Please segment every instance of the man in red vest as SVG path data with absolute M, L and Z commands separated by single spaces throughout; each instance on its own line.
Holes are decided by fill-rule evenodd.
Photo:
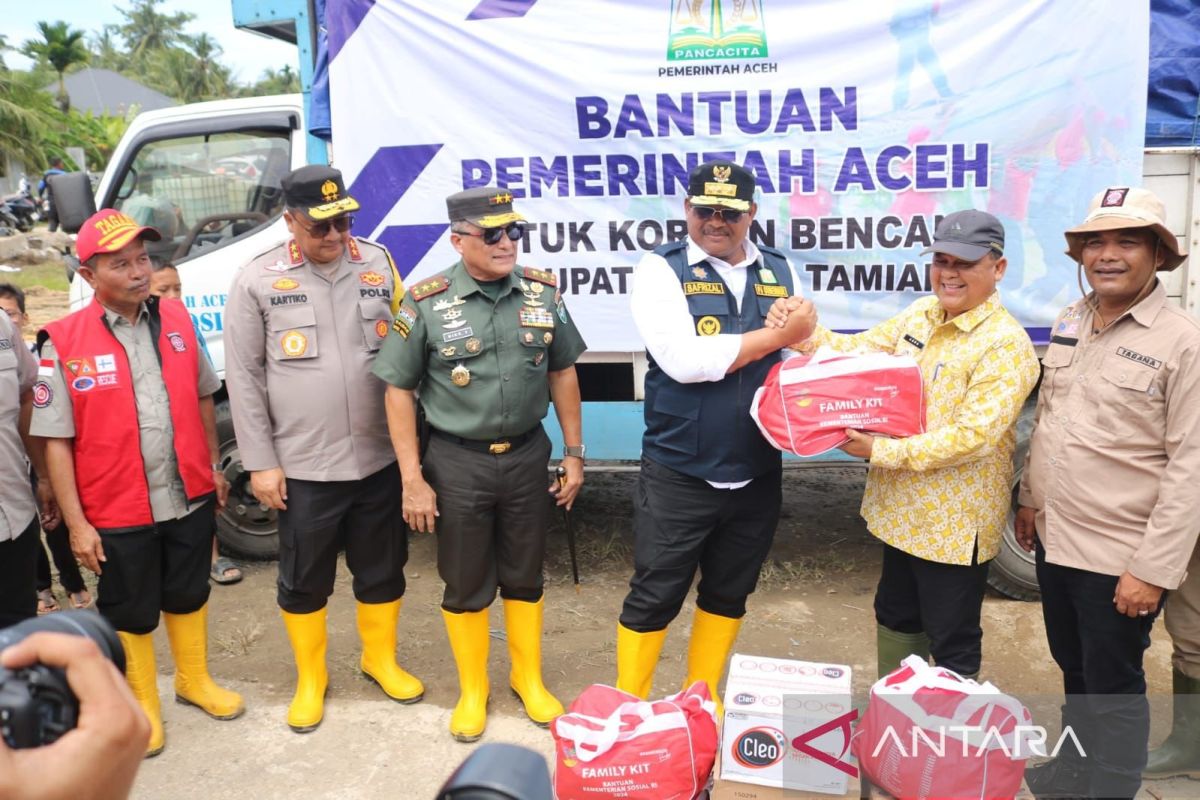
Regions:
M 213 394 L 221 385 L 208 359 L 201 357 L 190 316 L 180 301 L 149 296 L 151 264 L 142 239 L 159 240 L 160 233 L 113 209 L 103 209 L 84 222 L 76 243 L 80 274 L 95 291 L 94 302 L 46 327 L 34 395 L 33 435 L 45 437 L 51 483 L 71 533 L 72 550 L 99 578 L 98 610 L 117 628 L 127 659 L 126 677 L 153 728 L 146 755 L 156 755 L 164 746 L 152 637 L 162 611 L 176 667 L 175 691 L 178 702 L 196 706 L 216 719 L 234 719 L 245 710 L 240 695 L 217 686 L 208 673 L 206 654 L 209 555 L 215 522 L 214 507 L 222 505 L 229 491 L 219 467 Z

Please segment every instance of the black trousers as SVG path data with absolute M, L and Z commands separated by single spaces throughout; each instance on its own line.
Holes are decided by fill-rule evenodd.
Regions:
M 211 543 L 215 528 L 214 501 L 210 500 L 182 518 L 158 523 L 152 527 L 137 531 L 111 534 L 100 533 L 105 556 L 98 582 L 97 610 L 119 630 L 139 635 L 150 633 L 157 627 L 160 613 L 187 614 L 199 610 L 208 600 L 210 587 L 208 579 L 211 553 Z
M 1118 613 L 1113 602 L 1118 577 L 1047 563 L 1040 543 L 1036 551 L 1036 568 L 1041 591 L 1043 616 L 1051 654 L 1062 671 L 1065 697 L 1064 724 L 1071 724 L 1083 745 L 1091 783 L 1090 797 L 1133 798 L 1141 784 L 1141 773 L 1146 763 L 1150 722 L 1143 665 L 1143 654 L 1150 644 L 1150 634 L 1159 612 L 1133 618 Z
M 65 522 L 61 522 L 54 530 L 45 532 L 45 540 L 49 548 L 63 588 L 69 593 L 82 592 L 85 586 L 77 561 L 70 547 L 69 530 Z M 38 592 L 52 588 L 51 564 L 44 547 L 38 546 L 37 551 L 37 588 Z M 36 497 L 38 482 L 36 474 L 30 471 L 31 487 Z
M 406 587 L 403 570 L 408 558 L 408 544 L 402 516 L 400 475 L 397 464 L 392 464 L 358 481 L 311 481 L 288 478 L 287 510 L 279 512 L 280 557 L 278 566 L 277 601 L 282 610 L 296 614 L 314 613 L 325 606 L 334 588 L 338 552 L 345 549 L 347 565 L 353 577 L 353 594 L 358 601 L 370 604 L 389 603 L 402 597 Z
M 451 612 L 475 612 L 491 606 L 498 589 L 502 598 L 534 602 L 542 597 L 544 584 L 543 567 L 547 531 L 553 505 L 549 490 L 548 467 L 551 445 L 548 437 L 540 427 L 532 438 L 507 453 L 493 454 L 470 449 L 436 435 L 431 437 L 423 462 L 424 475 L 437 494 L 438 572 L 445 584 L 442 607 Z
M 665 629 L 680 611 L 698 567 L 701 575 L 697 593 L 697 607 L 711 614 L 738 619 L 746 614 L 746 598 L 754 591 L 763 562 L 769 552 L 780 516 L 782 468 L 774 469 L 738 489 L 721 489 L 643 457 L 639 478 L 634 490 L 634 572 L 619 620 L 623 626 L 640 633 Z
M 936 664 L 964 675 L 975 675 L 980 671 L 982 649 L 981 608 L 986 587 L 989 562 L 969 565 L 953 565 L 924 560 L 884 543 L 883 563 L 874 603 L 876 621 L 885 628 L 904 633 L 926 632 L 930 640 L 930 651 Z
M 37 611 L 36 588 L 36 553 L 40 546 L 38 518 L 37 514 L 15 539 L 0 542 L 0 630 L 30 617 L 36 616 Z

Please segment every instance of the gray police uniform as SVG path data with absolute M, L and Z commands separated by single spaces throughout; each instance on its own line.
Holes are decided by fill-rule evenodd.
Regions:
M 373 371 L 385 381 L 405 390 L 420 389 L 420 405 L 432 434 L 422 461 L 423 475 L 438 495 L 438 568 L 446 587 L 442 606 L 449 611 L 472 612 L 489 607 L 499 587 L 502 598 L 536 603 L 543 594 L 542 564 L 551 507 L 546 476 L 551 444 L 541 425 L 550 404 L 547 372 L 570 368 L 586 347 L 549 272 L 517 266 L 506 278 L 480 286 L 460 261 L 446 272 L 415 286 L 400 308 Z
M 39 541 L 36 508 L 28 480 L 28 464 L 18 428 L 20 397 L 34 385 L 37 367 L 32 355 L 24 345 L 19 332 L 6 314 L 0 314 L 0 629 L 36 614 L 36 555 Z
M 226 376 L 241 460 L 249 472 L 281 467 L 287 480 L 287 509 L 279 513 L 280 551 L 277 601 L 286 612 L 304 614 L 322 609 L 333 589 L 338 549 L 345 548 L 357 600 L 374 604 L 391 602 L 403 596 L 407 543 L 401 516 L 399 475 L 386 425 L 383 384 L 370 372 L 392 320 L 393 304 L 403 288 L 385 247 L 352 237 L 339 261 L 328 270 L 311 265 L 293 239 L 254 258 L 235 277 L 226 308 Z

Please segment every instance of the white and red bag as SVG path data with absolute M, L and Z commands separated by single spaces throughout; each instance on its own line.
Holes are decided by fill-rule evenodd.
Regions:
M 987 682 L 980 684 L 943 668 L 931 667 L 919 656 L 908 656 L 898 669 L 873 684 L 867 709 L 858 727 L 851 747 L 860 767 L 875 784 L 897 798 L 1013 798 L 1020 789 L 1026 761 L 1039 748 L 1029 712 L 1024 705 Z
M 765 438 L 777 449 L 802 456 L 817 456 L 849 441 L 844 432 L 847 428 L 901 438 L 925 431 L 925 400 L 920 368 L 911 356 L 882 353 L 838 354 L 824 347 L 812 356 L 798 355 L 790 357 L 773 367 L 762 387 L 757 390 L 751 406 L 751 415 Z
M 700 680 L 682 692 L 659 701 L 644 701 L 633 695 L 608 686 L 593 685 L 585 689 L 565 713 L 550 724 L 556 747 L 554 789 L 557 800 L 593 800 L 597 798 L 621 798 L 625 800 L 692 800 L 706 788 L 718 748 L 714 706 L 706 684 Z

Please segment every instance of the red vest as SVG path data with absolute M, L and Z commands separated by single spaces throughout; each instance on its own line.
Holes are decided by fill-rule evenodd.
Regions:
M 84 308 L 45 327 L 61 363 L 72 403 L 75 428 L 74 467 L 77 490 L 85 517 L 98 530 L 113 530 L 153 525 L 148 485 L 140 447 L 140 433 L 130 365 L 124 348 L 109 329 L 102 306 L 94 300 Z M 187 499 L 192 502 L 215 491 L 209 449 L 200 415 L 197 389 L 198 347 L 190 316 L 180 300 L 148 298 L 150 333 L 155 339 L 174 432 L 174 448 Z

